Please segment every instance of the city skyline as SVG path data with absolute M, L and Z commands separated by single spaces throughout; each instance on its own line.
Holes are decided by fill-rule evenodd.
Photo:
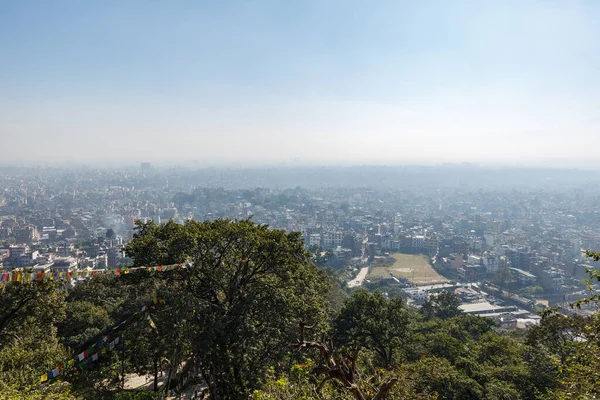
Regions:
M 143 1 L 121 2 L 6 2 L 0 3 L 0 35 L 8 39 L 0 43 L 4 61 L 0 67 L 0 137 L 3 147 L 14 150 L 3 153 L 2 164 L 127 163 L 149 162 L 176 164 L 196 160 L 206 164 L 273 165 L 435 164 L 468 162 L 486 165 L 550 166 L 598 168 L 600 163 L 585 151 L 600 145 L 599 27 L 594 23 L 600 15 L 600 5 L 592 2 L 421 2 L 417 5 L 404 2 L 304 2 L 297 4 L 262 2 L 203 3 Z

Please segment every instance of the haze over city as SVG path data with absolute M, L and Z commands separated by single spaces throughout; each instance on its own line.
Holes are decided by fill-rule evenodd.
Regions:
M 600 32 L 599 0 L 216 0 L 0 0 L 0 399 L 5 400 L 309 400 L 555 400 L 600 398 Z
M 336 1 L 269 2 L 63 1 L 2 1 L 0 5 L 0 142 L 5 150 L 0 163 L 9 164 L 180 162 L 197 161 L 207 164 L 269 165 L 283 162 L 296 165 L 480 163 L 484 164 L 598 168 L 598 162 L 587 149 L 600 147 L 600 25 L 600 3 L 592 1 L 513 1 L 491 2 L 470 1 L 374 2 Z

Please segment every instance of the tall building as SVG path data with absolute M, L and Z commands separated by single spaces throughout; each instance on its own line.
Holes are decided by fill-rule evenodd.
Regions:
M 108 268 L 113 268 L 117 266 L 118 264 L 119 253 L 119 249 L 115 247 L 112 247 L 108 249 L 107 254 L 107 262 Z

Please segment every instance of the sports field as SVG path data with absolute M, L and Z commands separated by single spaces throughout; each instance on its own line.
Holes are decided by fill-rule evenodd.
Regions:
M 395 277 L 405 277 L 412 283 L 416 285 L 422 285 L 447 282 L 448 280 L 437 273 L 429 263 L 428 258 L 422 255 L 418 255 L 397 253 L 394 253 L 389 256 L 394 260 L 387 265 L 373 265 L 366 279 L 373 278 L 390 278 L 390 273 Z

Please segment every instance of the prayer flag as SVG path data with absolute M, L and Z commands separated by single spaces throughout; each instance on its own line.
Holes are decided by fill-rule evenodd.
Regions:
M 156 325 L 148 313 L 147 317 L 148 321 L 149 321 L 150 325 L 156 332 L 158 334 L 157 326 Z

